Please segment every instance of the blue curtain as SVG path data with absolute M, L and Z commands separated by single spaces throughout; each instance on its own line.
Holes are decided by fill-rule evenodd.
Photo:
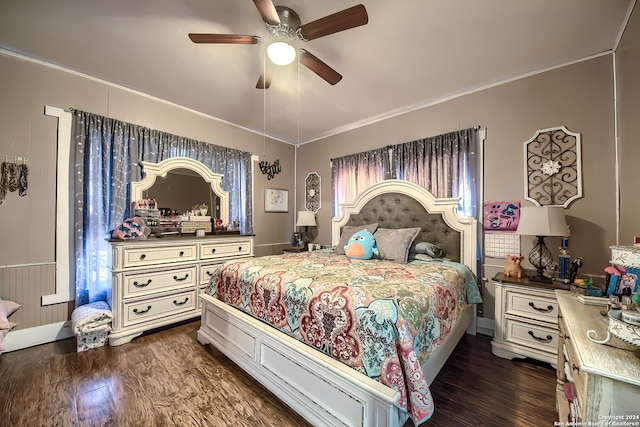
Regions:
M 73 114 L 72 135 L 75 150 L 70 154 L 75 165 L 73 181 L 75 195 L 74 202 L 74 248 L 75 252 L 76 306 L 99 300 L 107 300 L 111 285 L 109 266 L 110 247 L 106 240 L 112 230 L 131 214 L 130 182 L 142 179 L 141 161 L 158 162 L 171 157 L 183 156 L 197 160 L 208 166 L 213 172 L 223 174 L 223 188 L 230 193 L 230 218 L 240 220 L 241 233 L 253 233 L 251 196 L 252 192 L 251 165 L 251 153 L 215 145 L 76 110 Z

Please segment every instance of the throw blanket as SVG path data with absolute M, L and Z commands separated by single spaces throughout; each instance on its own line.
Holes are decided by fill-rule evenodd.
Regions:
M 381 260 L 358 260 L 335 254 L 331 250 L 307 252 L 229 261 L 217 267 L 207 288 L 209 294 L 248 313 L 362 373 L 398 391 L 400 396 L 395 405 L 407 412 L 416 424 L 424 422 L 433 414 L 433 401 L 421 365 L 449 333 L 467 302 L 476 303 L 481 301 L 473 273 L 462 264 L 439 261 L 415 261 L 405 264 Z
M 71 319 L 74 334 L 77 335 L 111 330 L 112 313 L 107 303 L 102 301 L 95 302 L 80 306 L 75 309 L 72 314 Z

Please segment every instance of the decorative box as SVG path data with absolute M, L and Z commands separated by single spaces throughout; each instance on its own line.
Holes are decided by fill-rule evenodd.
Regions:
M 108 336 L 110 328 L 100 331 L 95 331 L 91 332 L 83 333 L 76 335 L 76 342 L 77 352 L 81 352 L 100 347 L 108 345 Z
M 206 232 L 211 232 L 212 228 L 212 225 L 210 221 L 207 222 L 203 221 L 182 221 L 180 227 L 182 233 L 194 233 L 198 230 L 203 230 Z
M 602 297 L 603 293 L 602 289 L 592 286 L 588 286 L 588 287 L 583 284 L 575 283 L 571 283 L 571 290 L 574 294 L 581 295 L 597 297 Z
M 71 324 L 76 340 L 77 352 L 81 352 L 95 348 L 108 345 L 108 335 L 111 330 L 111 324 L 113 317 L 110 307 L 105 301 L 97 301 L 76 307 L 72 313 L 71 318 Z

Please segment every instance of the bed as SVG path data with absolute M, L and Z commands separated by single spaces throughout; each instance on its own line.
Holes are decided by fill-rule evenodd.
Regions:
M 471 218 L 461 219 L 456 213 L 457 199 L 436 199 L 423 188 L 405 181 L 387 180 L 370 187 L 351 204 L 342 205 L 342 215 L 332 220 L 332 244 L 339 249 L 347 233 L 373 225 L 395 239 L 409 229 L 416 229 L 415 242 L 429 242 L 442 250 L 445 259 L 427 260 L 410 258 L 408 263 L 387 260 L 356 260 L 331 250 L 229 261 L 216 269 L 206 293 L 202 294 L 202 318 L 197 340 L 213 345 L 314 425 L 345 426 L 402 426 L 408 418 L 419 424 L 433 414 L 433 404 L 428 388 L 465 331 L 475 334 L 475 305 L 481 299 L 475 282 L 476 262 L 476 221 Z M 379 234 L 381 243 L 386 235 Z

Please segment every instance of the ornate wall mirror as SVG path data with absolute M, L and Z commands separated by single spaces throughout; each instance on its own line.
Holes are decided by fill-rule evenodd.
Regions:
M 220 219 L 225 224 L 229 224 L 229 194 L 222 189 L 222 183 L 223 175 L 214 173 L 204 164 L 195 160 L 184 157 L 173 157 L 157 163 L 142 162 L 144 176 L 143 180 L 131 183 L 131 197 L 132 201 L 152 198 L 156 200 L 159 208 L 167 208 L 182 213 L 192 209 L 195 205 L 206 204 L 209 209 L 207 215 Z

